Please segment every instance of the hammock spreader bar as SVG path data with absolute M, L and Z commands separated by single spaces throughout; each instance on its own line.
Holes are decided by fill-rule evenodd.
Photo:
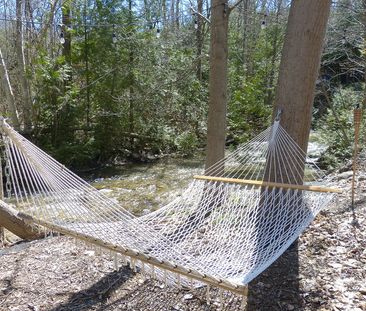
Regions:
M 251 185 L 255 187 L 260 187 L 279 188 L 310 191 L 316 192 L 333 193 L 342 193 L 342 190 L 337 188 L 328 187 L 314 186 L 300 185 L 280 183 L 270 182 L 255 180 L 240 179 L 230 178 L 211 176 L 199 175 L 195 175 L 194 178 L 200 180 L 229 183 L 239 184 L 246 185 Z

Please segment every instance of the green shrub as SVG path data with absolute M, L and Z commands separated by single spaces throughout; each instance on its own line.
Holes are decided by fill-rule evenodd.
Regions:
M 317 122 L 316 127 L 320 137 L 320 141 L 328 146 L 328 148 L 319 160 L 319 163 L 322 168 L 329 169 L 334 169 L 343 163 L 352 156 L 354 137 L 354 133 L 353 110 L 357 104 L 361 104 L 364 96 L 363 90 L 359 90 L 352 87 L 336 89 L 332 96 L 332 104 L 333 108 L 329 107 L 326 115 L 325 115 Z M 360 138 L 363 141 L 366 133 L 364 124 L 361 124 L 361 129 Z

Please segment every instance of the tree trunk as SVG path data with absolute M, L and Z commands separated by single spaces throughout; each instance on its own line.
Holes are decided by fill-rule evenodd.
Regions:
M 363 35 L 364 43 L 366 39 L 366 0 L 362 0 L 362 5 L 363 13 L 362 17 Z M 365 82 L 364 91 L 364 97 L 362 105 L 362 110 L 366 110 L 366 57 L 364 54 L 363 66 L 364 64 L 364 84 Z
M 129 117 L 129 132 L 132 133 L 134 132 L 134 108 L 135 110 L 134 97 L 135 97 L 134 90 L 135 77 L 134 74 L 134 51 L 132 43 L 130 40 L 129 63 Z M 133 28 L 133 1 L 129 0 L 129 22 L 131 26 L 132 30 Z M 133 153 L 134 149 L 134 138 L 130 136 L 130 149 Z M 133 32 L 131 32 L 131 36 L 133 36 Z M 164 7 L 164 12 L 166 12 L 165 8 Z
M 323 43 L 326 30 L 326 26 L 330 10 L 331 0 L 325 0 L 321 1 L 315 0 L 309 0 L 305 1 L 297 0 L 293 0 L 291 7 L 284 45 L 283 49 L 276 93 L 274 111 L 282 108 L 281 124 L 303 150 L 306 152 L 307 148 L 311 124 L 313 99 L 314 98 L 315 84 L 318 74 Z
M 176 29 L 179 29 L 180 25 L 180 0 L 175 0 L 176 7 L 175 8 L 175 17 Z
M 174 30 L 175 20 L 175 2 L 176 1 L 172 0 L 170 2 L 170 8 L 169 19 L 170 25 Z
M 312 110 L 316 78 L 317 78 L 326 26 L 330 10 L 331 0 L 320 1 L 316 0 L 293 0 L 290 11 L 282 55 L 278 82 L 276 92 L 274 110 L 274 115 L 280 107 L 282 111 L 280 123 L 302 149 L 306 152 L 307 148 L 311 124 Z M 298 262 L 297 241 L 292 248 L 278 259 L 267 271 L 263 273 L 250 283 L 249 289 L 248 310 L 269 309 L 278 309 L 277 301 L 285 298 L 278 295 L 285 296 L 289 289 L 285 287 L 291 287 L 293 301 L 296 309 L 300 308 L 301 303 L 298 280 Z M 277 290 L 262 292 L 263 301 L 255 298 L 255 293 L 259 291 L 263 283 Z M 289 179 L 283 182 L 292 183 L 302 183 L 302 181 Z M 265 239 L 259 229 L 257 239 Z M 274 213 L 273 206 L 265 206 Z M 257 226 L 261 228 L 261 223 L 258 219 Z M 281 277 L 273 277 L 280 272 Z M 275 223 L 268 226 L 275 228 Z M 269 174 L 275 178 L 275 174 Z
M 230 11 L 227 0 L 212 0 L 211 36 L 210 53 L 209 106 L 207 142 L 205 170 L 205 174 L 218 176 L 223 174 L 224 164 L 220 168 L 215 167 L 215 172 L 209 170 L 211 166 L 224 158 L 225 150 L 226 124 L 227 96 L 227 68 L 228 46 L 228 20 Z M 215 200 L 212 201 L 209 209 L 202 216 L 198 203 L 198 209 L 190 214 L 184 222 L 172 233 L 167 238 L 176 241 L 183 239 L 196 229 L 211 213 L 214 208 L 222 203 L 219 195 L 215 195 L 215 189 L 204 189 L 203 193 L 202 202 L 209 196 L 215 196 Z
M 11 85 L 6 65 L 2 52 L 0 47 L 0 77 L 2 78 L 3 86 L 6 97 L 6 102 L 12 125 L 16 130 L 20 130 L 20 125 L 18 117 L 18 113 L 17 111 L 15 98 Z
M 22 0 L 16 0 L 16 50 L 18 70 L 18 78 L 20 82 L 20 87 L 22 96 L 21 100 L 21 104 L 23 115 L 24 128 L 24 132 L 28 133 L 31 131 L 32 123 L 32 105 L 29 91 L 30 91 L 29 85 L 28 81 L 26 77 L 26 73 L 25 60 L 23 46 L 23 37 L 22 14 Z
M 84 41 L 85 47 L 84 54 L 85 66 L 86 86 L 86 127 L 89 128 L 90 126 L 90 117 L 91 105 L 90 94 L 90 90 L 89 83 L 90 85 L 89 72 L 89 50 L 88 37 L 87 16 L 87 2 L 88 1 L 84 0 L 83 18 L 84 22 Z
M 228 27 L 229 9 L 227 0 L 212 0 L 211 32 L 210 53 L 210 66 L 209 89 L 209 108 L 208 115 L 206 161 L 205 166 L 207 175 L 211 174 L 209 168 L 218 161 L 224 158 L 225 150 L 226 126 L 227 96 L 227 69 L 228 47 Z M 216 173 L 216 175 L 221 175 L 225 166 L 223 165 Z
M 70 30 L 71 26 L 71 2 L 72 1 L 68 0 L 63 3 L 62 8 L 62 30 L 64 37 L 65 41 L 63 45 L 63 49 L 62 53 L 65 58 L 65 60 L 69 65 L 71 62 L 71 34 Z
M 199 16 L 203 14 L 203 0 L 197 0 L 197 12 L 200 14 L 196 14 L 195 19 L 196 24 L 197 22 L 196 38 L 196 42 L 197 48 L 196 52 L 197 60 L 196 75 L 198 80 L 201 81 L 202 79 L 202 60 L 201 60 L 203 44 L 203 21 L 201 16 Z
M 273 97 L 274 93 L 273 88 L 275 82 L 276 62 L 279 46 L 279 42 L 281 31 L 280 27 L 278 26 L 279 24 L 279 19 L 282 9 L 282 4 L 283 0 L 278 0 L 277 6 L 276 17 L 276 28 L 273 37 L 272 45 L 273 47 L 272 55 L 270 65 L 270 71 L 268 75 L 267 92 L 265 100 L 265 104 L 269 106 L 273 104 Z

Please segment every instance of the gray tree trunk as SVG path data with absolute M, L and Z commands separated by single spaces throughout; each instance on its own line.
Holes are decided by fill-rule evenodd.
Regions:
M 196 36 L 196 52 L 197 60 L 196 75 L 198 80 L 201 81 L 202 79 L 202 60 L 201 60 L 203 45 L 203 21 L 201 17 L 200 17 L 197 13 L 195 17 L 197 25 Z M 203 13 L 203 0 L 197 0 L 197 12 L 202 15 Z
M 224 158 L 225 150 L 226 126 L 227 98 L 227 69 L 228 47 L 228 29 L 229 9 L 227 0 L 212 0 L 212 11 L 211 20 L 210 61 L 209 94 L 209 105 L 207 131 L 206 161 L 205 166 L 207 175 L 210 175 L 209 167 Z M 222 175 L 223 165 L 216 175 Z
M 0 47 L 0 75 L 2 82 L 3 88 L 6 96 L 6 100 L 7 106 L 8 111 L 12 125 L 16 130 L 20 130 L 20 123 L 18 117 L 18 113 L 17 111 L 15 98 L 10 81 L 5 61 Z
M 16 50 L 18 70 L 18 78 L 20 82 L 20 87 L 22 96 L 20 101 L 23 113 L 24 131 L 28 133 L 31 131 L 32 123 L 32 106 L 30 94 L 30 89 L 28 81 L 26 77 L 26 71 L 24 54 L 23 45 L 23 38 L 22 15 L 22 0 L 16 0 Z
M 278 82 L 276 92 L 274 110 L 274 117 L 279 108 L 282 108 L 281 124 L 302 149 L 306 152 L 307 148 L 311 124 L 312 111 L 315 85 L 318 73 L 324 37 L 331 4 L 331 0 L 293 0 L 291 6 L 282 55 Z M 286 294 L 291 283 L 291 298 L 296 310 L 301 307 L 301 301 L 299 293 L 298 272 L 298 257 L 297 242 L 295 242 L 290 250 L 280 257 L 272 266 L 250 283 L 247 311 L 260 309 L 271 310 L 278 309 L 278 301 L 287 299 Z M 263 292 L 259 289 L 263 283 L 276 290 Z M 272 212 L 280 211 L 273 206 L 263 206 L 259 208 L 266 208 Z M 294 180 L 290 179 L 286 183 L 302 183 L 302 180 Z M 258 230 L 258 240 L 267 239 L 261 236 L 262 231 Z M 254 296 L 257 291 L 261 291 L 261 300 Z M 259 219 L 257 225 L 259 230 L 263 225 Z M 267 218 L 267 226 L 275 228 L 276 223 L 268 224 Z M 275 173 L 270 175 L 275 177 Z
M 330 10 L 331 0 L 309 0 L 305 1 L 299 0 L 293 0 L 291 6 L 281 61 L 278 82 L 276 92 L 274 110 L 276 112 L 278 108 L 282 108 L 281 124 L 303 150 L 306 152 L 307 148 L 311 124 L 313 101 L 315 88 L 315 84 L 318 74 L 325 32 Z

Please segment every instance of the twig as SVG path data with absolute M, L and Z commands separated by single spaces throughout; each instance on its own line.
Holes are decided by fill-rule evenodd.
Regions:
M 229 7 L 229 12 L 230 12 L 236 8 L 243 0 L 238 0 L 238 1 Z
M 195 10 L 194 9 L 191 5 L 190 8 L 193 14 L 197 15 L 203 19 L 209 24 L 211 24 L 211 21 L 206 17 L 197 11 Z

